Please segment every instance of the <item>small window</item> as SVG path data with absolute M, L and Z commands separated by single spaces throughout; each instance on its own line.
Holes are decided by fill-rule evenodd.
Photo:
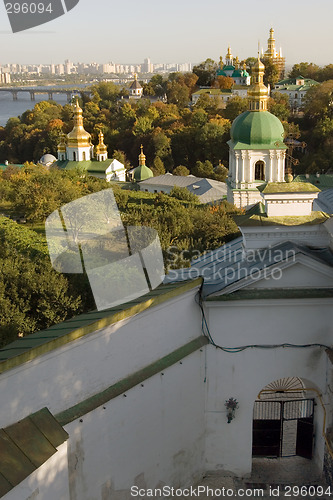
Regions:
M 261 160 L 260 160 L 256 162 L 255 167 L 255 180 L 265 180 L 265 165 L 263 161 Z
M 76 152 L 73 152 L 73 161 L 76 161 Z
M 87 160 L 86 159 L 86 154 L 84 151 L 82 155 L 83 161 Z

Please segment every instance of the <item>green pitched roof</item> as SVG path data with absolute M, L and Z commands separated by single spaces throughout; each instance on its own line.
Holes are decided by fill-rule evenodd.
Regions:
M 0 373 L 26 362 L 66 344 L 104 327 L 135 315 L 170 299 L 182 294 L 195 287 L 200 285 L 202 278 L 197 279 L 185 282 L 172 284 L 163 284 L 143 296 L 129 302 L 101 311 L 92 311 L 75 317 L 46 329 L 21 338 L 3 347 L 0 351 Z
M 287 149 L 283 141 L 284 135 L 284 129 L 280 120 L 268 111 L 246 111 L 238 116 L 233 122 L 230 133 L 231 135 L 231 139 L 230 143 L 234 149 Z
M 89 172 L 94 172 L 105 173 L 106 169 L 109 167 L 113 160 L 112 159 L 108 159 L 103 161 L 92 160 L 88 161 L 71 161 L 67 160 L 61 161 L 57 160 L 56 164 L 59 168 L 68 170 L 73 169 L 79 167 Z
M 4 495 L 27 477 L 57 452 L 57 447 L 67 440 L 68 434 L 61 426 L 47 408 L 44 408 L 39 411 L 7 427 L 0 430 L 0 496 Z
M 318 176 L 315 174 L 308 174 L 308 176 L 303 175 L 299 175 L 295 178 L 293 182 L 311 183 L 312 184 L 316 186 L 321 190 L 331 188 L 333 188 L 333 175 L 327 174 L 321 174 Z
M 239 227 L 269 226 L 288 226 L 315 225 L 324 223 L 330 217 L 323 212 L 317 211 L 312 213 L 308 216 L 279 216 L 269 217 L 265 214 L 253 213 L 247 213 L 244 215 L 235 216 L 233 217 L 236 223 Z
M 281 193 L 300 192 L 319 192 L 320 190 L 319 188 L 310 183 L 300 182 L 292 181 L 294 182 L 270 182 L 265 185 L 261 188 L 263 189 L 257 188 L 265 194 Z

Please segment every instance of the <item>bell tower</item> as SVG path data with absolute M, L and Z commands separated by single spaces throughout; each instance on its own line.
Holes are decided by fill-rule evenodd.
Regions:
M 231 139 L 228 143 L 229 147 L 228 201 L 240 208 L 248 208 L 262 200 L 258 187 L 269 182 L 284 182 L 284 166 L 286 147 L 283 141 L 284 135 L 284 129 L 279 119 L 267 110 L 268 90 L 263 81 L 265 67 L 261 61 L 258 53 L 258 58 L 252 69 L 252 84 L 248 91 L 249 109 L 237 117 L 234 121 L 231 128 Z

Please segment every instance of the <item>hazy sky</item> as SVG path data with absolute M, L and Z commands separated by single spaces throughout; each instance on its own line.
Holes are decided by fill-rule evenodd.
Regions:
M 148 56 L 152 62 L 199 62 L 209 57 L 217 60 L 221 54 L 224 58 L 229 43 L 233 54 L 242 59 L 256 54 L 258 42 L 266 49 L 270 26 L 274 28 L 277 48 L 281 46 L 288 65 L 303 61 L 314 62 L 320 65 L 333 63 L 333 33 L 332 24 L 333 4 L 331 0 L 304 0 L 300 3 L 293 0 L 282 0 L 275 2 L 264 0 L 240 0 L 233 2 L 222 0 L 169 0 L 165 1 L 147 0 L 80 0 L 79 4 L 65 15 L 40 27 L 12 35 L 4 4 L 0 4 L 0 65 L 8 62 L 29 63 L 58 63 L 68 59 L 74 62 L 101 62 L 138 63 Z

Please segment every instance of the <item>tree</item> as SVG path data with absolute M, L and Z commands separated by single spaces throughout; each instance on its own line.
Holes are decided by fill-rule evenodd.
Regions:
M 268 111 L 269 111 L 276 116 L 282 121 L 287 121 L 290 115 L 290 105 L 288 95 L 284 94 L 280 92 L 274 92 L 271 96 L 268 101 Z
M 178 108 L 182 108 L 188 106 L 190 98 L 189 88 L 187 86 L 180 83 L 174 80 L 167 82 L 166 91 L 167 98 L 169 103 L 176 104 Z
M 79 293 L 74 291 L 66 278 L 52 269 L 47 253 L 47 246 L 45 241 L 33 231 L 21 226 L 3 216 L 0 221 L 0 347 L 14 340 L 18 337 L 48 327 L 52 324 L 62 321 L 81 311 L 82 302 Z
M 197 161 L 193 170 L 193 174 L 198 177 L 204 178 L 209 177 L 207 178 L 211 178 L 214 176 L 214 172 L 213 165 L 209 160 L 207 160 L 203 162 Z
M 156 156 L 154 159 L 152 166 L 151 164 L 151 169 L 153 172 L 154 176 L 157 176 L 165 174 L 165 170 L 163 162 L 159 156 Z
M 99 105 L 100 109 L 103 108 L 109 109 L 111 107 L 117 102 L 121 95 L 121 91 L 118 86 L 111 82 L 100 82 L 94 85 L 90 89 L 93 95 L 92 101 Z
M 212 82 L 211 86 L 215 88 L 226 89 L 230 89 L 233 87 L 234 83 L 234 82 L 233 78 L 221 75 L 220 75 Z
M 301 76 L 305 77 L 303 78 L 308 78 L 316 80 L 318 79 L 319 75 L 320 67 L 313 63 L 303 62 L 300 63 L 294 64 L 291 70 L 288 75 L 289 78 L 295 78 Z
M 180 176 L 188 176 L 190 174 L 190 170 L 185 166 L 181 165 L 179 165 L 172 171 L 173 175 Z
M 213 60 L 208 57 L 205 61 L 193 67 L 193 73 L 198 76 L 197 85 L 200 86 L 210 86 L 212 82 L 216 76 L 216 72 L 218 68 L 217 63 Z
M 264 81 L 264 83 L 267 87 L 269 84 L 271 88 L 274 88 L 275 84 L 278 82 L 279 78 L 279 71 L 277 65 L 273 63 L 271 59 L 267 57 L 263 57 L 265 58 L 262 58 L 262 62 L 265 66 Z
M 248 102 L 247 98 L 243 98 L 239 96 L 235 96 L 228 100 L 225 110 L 223 112 L 224 117 L 231 121 L 232 122 L 238 115 L 242 113 L 248 109 Z
M 327 117 L 329 118 L 333 118 L 333 80 L 329 80 L 318 85 L 314 86 L 309 89 L 305 95 L 303 108 L 307 119 L 309 119 L 312 124 L 316 124 L 318 121 L 323 119 Z
M 186 188 L 178 187 L 179 186 L 174 186 L 170 192 L 170 196 L 179 200 L 198 203 L 200 198 Z

